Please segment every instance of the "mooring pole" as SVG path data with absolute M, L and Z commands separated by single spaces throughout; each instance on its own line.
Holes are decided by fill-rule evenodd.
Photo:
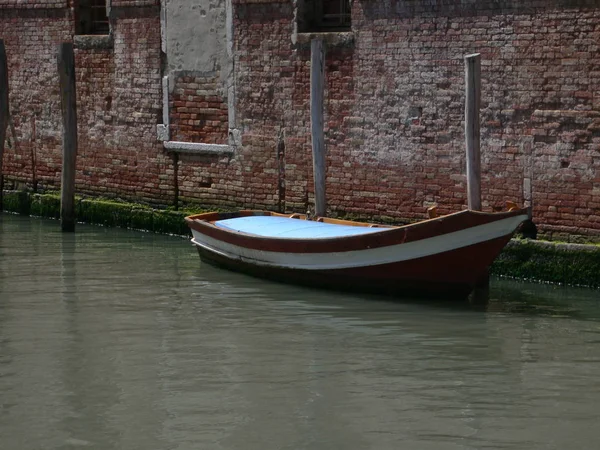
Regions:
M 4 150 L 9 114 L 9 99 L 8 72 L 7 59 L 4 42 L 1 38 L 0 40 L 0 211 L 3 211 L 3 191 L 4 187 L 3 168 L 3 160 Z
M 481 194 L 481 168 L 480 145 L 480 113 L 481 91 L 481 73 L 480 54 L 465 55 L 465 81 L 466 85 L 465 116 L 465 138 L 466 144 L 468 208 L 472 210 L 481 211 L 482 207 Z M 480 304 L 489 302 L 489 275 L 487 271 L 477 282 L 471 295 L 471 302 Z
M 75 70 L 73 43 L 63 43 L 59 45 L 58 60 L 58 66 L 61 96 L 61 106 L 63 122 L 63 155 L 61 185 L 61 210 L 60 215 L 62 231 L 75 231 L 75 177 L 77 146 L 77 122 L 76 99 Z
M 310 100 L 311 128 L 313 163 L 313 171 L 315 195 L 315 216 L 322 217 L 326 216 L 326 164 L 324 143 L 323 120 L 324 69 L 324 63 L 325 57 L 322 39 L 313 39 L 311 42 L 311 62 L 310 85 Z
M 465 126 L 467 182 L 468 209 L 481 211 L 481 172 L 480 149 L 480 112 L 481 90 L 481 77 L 480 54 L 465 55 L 465 74 L 466 90 L 465 113 Z

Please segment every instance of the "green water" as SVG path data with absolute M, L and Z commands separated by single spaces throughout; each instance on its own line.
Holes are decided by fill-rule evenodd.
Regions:
M 61 234 L 57 222 L 0 214 L 0 449 L 257 449 L 600 449 L 600 375 L 600 292 L 493 280 L 489 304 L 389 300 L 372 296 L 341 294 L 273 283 L 223 271 L 201 263 L 193 247 L 182 238 L 80 225 L 76 234 Z

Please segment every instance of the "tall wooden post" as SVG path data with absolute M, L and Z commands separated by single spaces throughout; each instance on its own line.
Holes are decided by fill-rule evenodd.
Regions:
M 326 178 L 326 164 L 324 143 L 323 120 L 324 69 L 324 65 L 325 55 L 322 40 L 316 39 L 311 40 L 311 59 L 310 92 L 311 132 L 312 142 L 314 187 L 315 189 L 315 215 L 322 217 L 326 215 L 326 194 L 325 190 Z
M 481 211 L 482 207 L 481 196 L 481 168 L 480 145 L 480 113 L 481 91 L 481 73 L 480 54 L 465 55 L 465 81 L 466 85 L 465 116 L 465 133 L 467 168 L 467 185 L 468 207 L 471 210 Z M 487 271 L 477 282 L 471 294 L 471 301 L 480 304 L 486 304 L 489 300 L 489 275 Z
M 58 67 L 60 83 L 62 117 L 63 121 L 63 155 L 61 185 L 61 231 L 75 231 L 75 177 L 77 146 L 77 122 L 76 99 L 75 70 L 73 43 L 62 43 L 59 48 L 58 57 Z
M 9 98 L 8 73 L 7 60 L 4 42 L 1 38 L 0 41 L 0 211 L 3 211 L 3 191 L 4 187 L 3 168 L 3 160 L 4 150 L 9 114 Z
M 468 208 L 472 210 L 481 210 L 481 173 L 480 150 L 480 117 L 481 81 L 480 54 L 465 55 L 465 74 L 466 90 L 465 113 L 465 130 L 467 169 L 467 184 Z

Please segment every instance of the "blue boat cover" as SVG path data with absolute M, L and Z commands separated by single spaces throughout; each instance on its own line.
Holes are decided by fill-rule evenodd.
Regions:
M 367 234 L 385 231 L 387 228 L 373 228 L 367 227 L 342 225 L 273 216 L 249 216 L 222 220 L 214 222 L 216 226 L 224 229 L 267 237 L 290 238 L 330 238 L 359 235 Z

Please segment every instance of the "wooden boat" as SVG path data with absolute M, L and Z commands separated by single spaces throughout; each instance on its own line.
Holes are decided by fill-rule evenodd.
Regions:
M 489 267 L 521 223 L 529 218 L 530 209 L 513 207 L 508 211 L 490 213 L 466 210 L 403 226 L 388 226 L 323 218 L 311 221 L 304 215 L 297 214 L 287 215 L 270 212 L 245 210 L 233 213 L 208 213 L 189 216 L 186 220 L 193 234 L 192 242 L 197 248 L 202 260 L 227 268 L 277 280 L 338 289 L 364 290 L 405 295 L 467 296 L 481 278 L 485 276 Z

